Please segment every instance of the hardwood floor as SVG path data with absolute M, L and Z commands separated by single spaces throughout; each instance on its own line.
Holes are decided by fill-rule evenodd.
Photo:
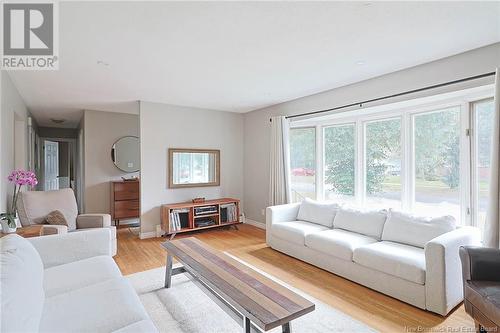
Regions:
M 459 306 L 446 317 L 442 317 L 419 309 L 303 262 L 271 249 L 265 243 L 265 231 L 249 225 L 240 225 L 238 230 L 219 230 L 209 231 L 180 236 L 185 237 L 193 236 L 205 242 L 215 248 L 233 255 L 250 264 L 305 292 L 319 300 L 381 332 L 475 332 L 473 322 L 464 310 L 463 305 Z M 166 239 L 156 238 L 141 240 L 127 229 L 119 229 L 118 234 L 118 253 L 115 259 L 123 274 L 130 274 L 166 265 L 166 253 L 159 245 Z

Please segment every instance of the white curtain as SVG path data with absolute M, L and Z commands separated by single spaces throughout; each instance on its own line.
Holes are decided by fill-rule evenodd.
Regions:
M 271 118 L 271 136 L 270 159 L 270 178 L 269 201 L 269 205 L 277 205 L 289 203 L 291 197 L 289 176 L 290 172 L 289 159 L 289 121 L 283 116 L 277 116 Z
M 500 202 L 500 181 L 499 177 L 500 157 L 500 75 L 499 68 L 497 68 L 495 79 L 494 116 L 491 160 L 489 190 L 489 200 L 484 233 L 484 245 L 488 247 L 500 248 L 500 214 L 499 210 Z

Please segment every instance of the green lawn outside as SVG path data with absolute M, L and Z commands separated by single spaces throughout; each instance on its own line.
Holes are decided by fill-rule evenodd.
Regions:
M 458 188 L 450 189 L 448 185 L 439 180 L 433 181 L 417 179 L 415 184 L 417 193 L 431 193 L 434 195 L 456 195 Z M 382 184 L 383 192 L 395 192 L 401 190 L 401 181 L 400 176 L 387 176 Z M 313 185 L 315 180 L 315 176 L 292 176 L 291 179 L 292 183 L 310 184 Z M 479 181 L 479 196 L 487 196 L 488 184 L 486 181 Z M 314 197 L 314 192 L 308 191 L 300 192 L 300 194 L 309 197 Z

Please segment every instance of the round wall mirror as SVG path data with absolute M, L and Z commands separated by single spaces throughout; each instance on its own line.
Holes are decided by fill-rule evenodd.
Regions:
M 116 141 L 113 145 L 111 151 L 111 156 L 112 160 L 116 167 L 125 172 L 131 173 L 136 172 L 140 170 L 140 149 L 139 138 L 135 136 L 125 136 Z

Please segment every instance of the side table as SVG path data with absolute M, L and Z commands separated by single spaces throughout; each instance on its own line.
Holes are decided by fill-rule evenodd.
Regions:
M 30 226 L 17 228 L 16 232 L 14 233 L 25 238 L 36 237 L 40 236 L 40 234 L 42 227 L 41 225 L 34 225 Z M 3 233 L 0 233 L 0 238 L 5 236 L 9 234 L 6 233 L 1 232 Z

